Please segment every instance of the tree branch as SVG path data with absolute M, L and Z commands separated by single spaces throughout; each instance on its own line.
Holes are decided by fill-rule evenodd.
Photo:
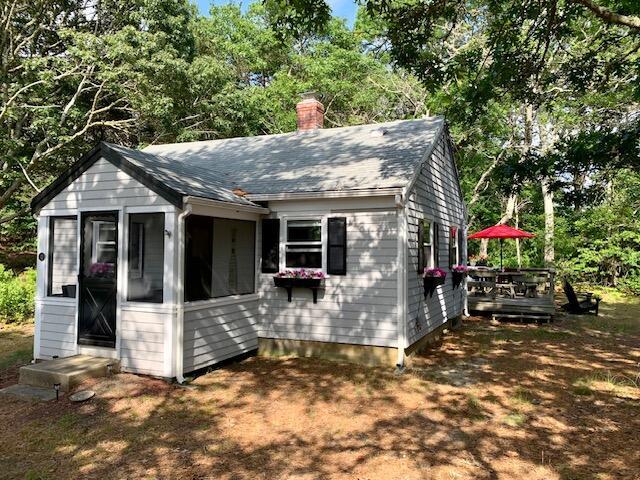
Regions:
M 607 23 L 625 26 L 640 31 L 640 17 L 636 16 L 626 15 L 619 14 L 597 4 L 591 0 L 571 0 L 574 2 L 582 5 L 587 8 L 598 17 Z

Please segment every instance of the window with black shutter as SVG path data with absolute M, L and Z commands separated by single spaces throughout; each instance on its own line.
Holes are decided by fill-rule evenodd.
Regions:
M 345 217 L 331 217 L 327 219 L 328 231 L 327 260 L 327 273 L 331 275 L 346 275 L 346 259 L 347 237 L 346 229 L 347 221 Z
M 262 258 L 261 273 L 275 273 L 279 271 L 279 247 L 280 225 L 280 219 L 262 219 Z
M 457 227 L 450 227 L 449 244 L 449 269 L 458 263 L 458 250 L 457 231 Z
M 439 247 L 440 231 L 440 227 L 439 223 L 434 222 L 433 225 L 433 268 L 438 268 L 440 265 L 440 251 Z

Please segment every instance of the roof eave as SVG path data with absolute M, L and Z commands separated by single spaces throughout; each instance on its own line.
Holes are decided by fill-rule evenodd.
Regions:
M 380 196 L 392 196 L 403 191 L 403 187 L 389 187 L 387 188 L 379 188 L 348 190 L 332 190 L 318 191 L 296 192 L 288 192 L 247 194 L 245 197 L 253 202 L 262 201 L 289 200 L 323 199 L 330 198 L 350 198 Z
M 221 208 L 230 210 L 239 211 L 262 214 L 266 214 L 270 213 L 270 209 L 253 204 L 236 203 L 193 196 L 186 196 L 183 198 L 184 206 L 189 205 L 211 207 Z

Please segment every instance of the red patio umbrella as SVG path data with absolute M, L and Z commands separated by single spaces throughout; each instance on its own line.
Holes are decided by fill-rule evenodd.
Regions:
M 508 225 L 501 224 L 489 227 L 473 234 L 468 237 L 470 239 L 500 239 L 500 248 L 501 270 L 503 267 L 503 240 L 505 239 L 531 238 L 536 236 L 534 234 L 508 226 Z

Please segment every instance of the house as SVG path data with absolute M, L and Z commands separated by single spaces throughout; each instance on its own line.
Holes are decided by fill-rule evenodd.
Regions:
M 445 120 L 439 117 L 340 128 L 322 129 L 324 109 L 319 101 L 311 96 L 298 103 L 298 131 L 284 134 L 151 146 L 139 151 L 103 142 L 86 154 L 31 202 L 38 222 L 38 243 L 35 357 L 39 359 L 85 354 L 119 359 L 123 371 L 182 379 L 183 375 L 249 352 L 321 355 L 369 363 L 403 365 L 407 356 L 462 314 L 465 297 L 464 288 L 456 288 L 449 279 L 430 296 L 423 293 L 421 272 L 425 266 L 448 269 L 466 258 L 465 210 Z M 298 267 L 326 273 L 320 289 L 275 287 L 273 274 Z

